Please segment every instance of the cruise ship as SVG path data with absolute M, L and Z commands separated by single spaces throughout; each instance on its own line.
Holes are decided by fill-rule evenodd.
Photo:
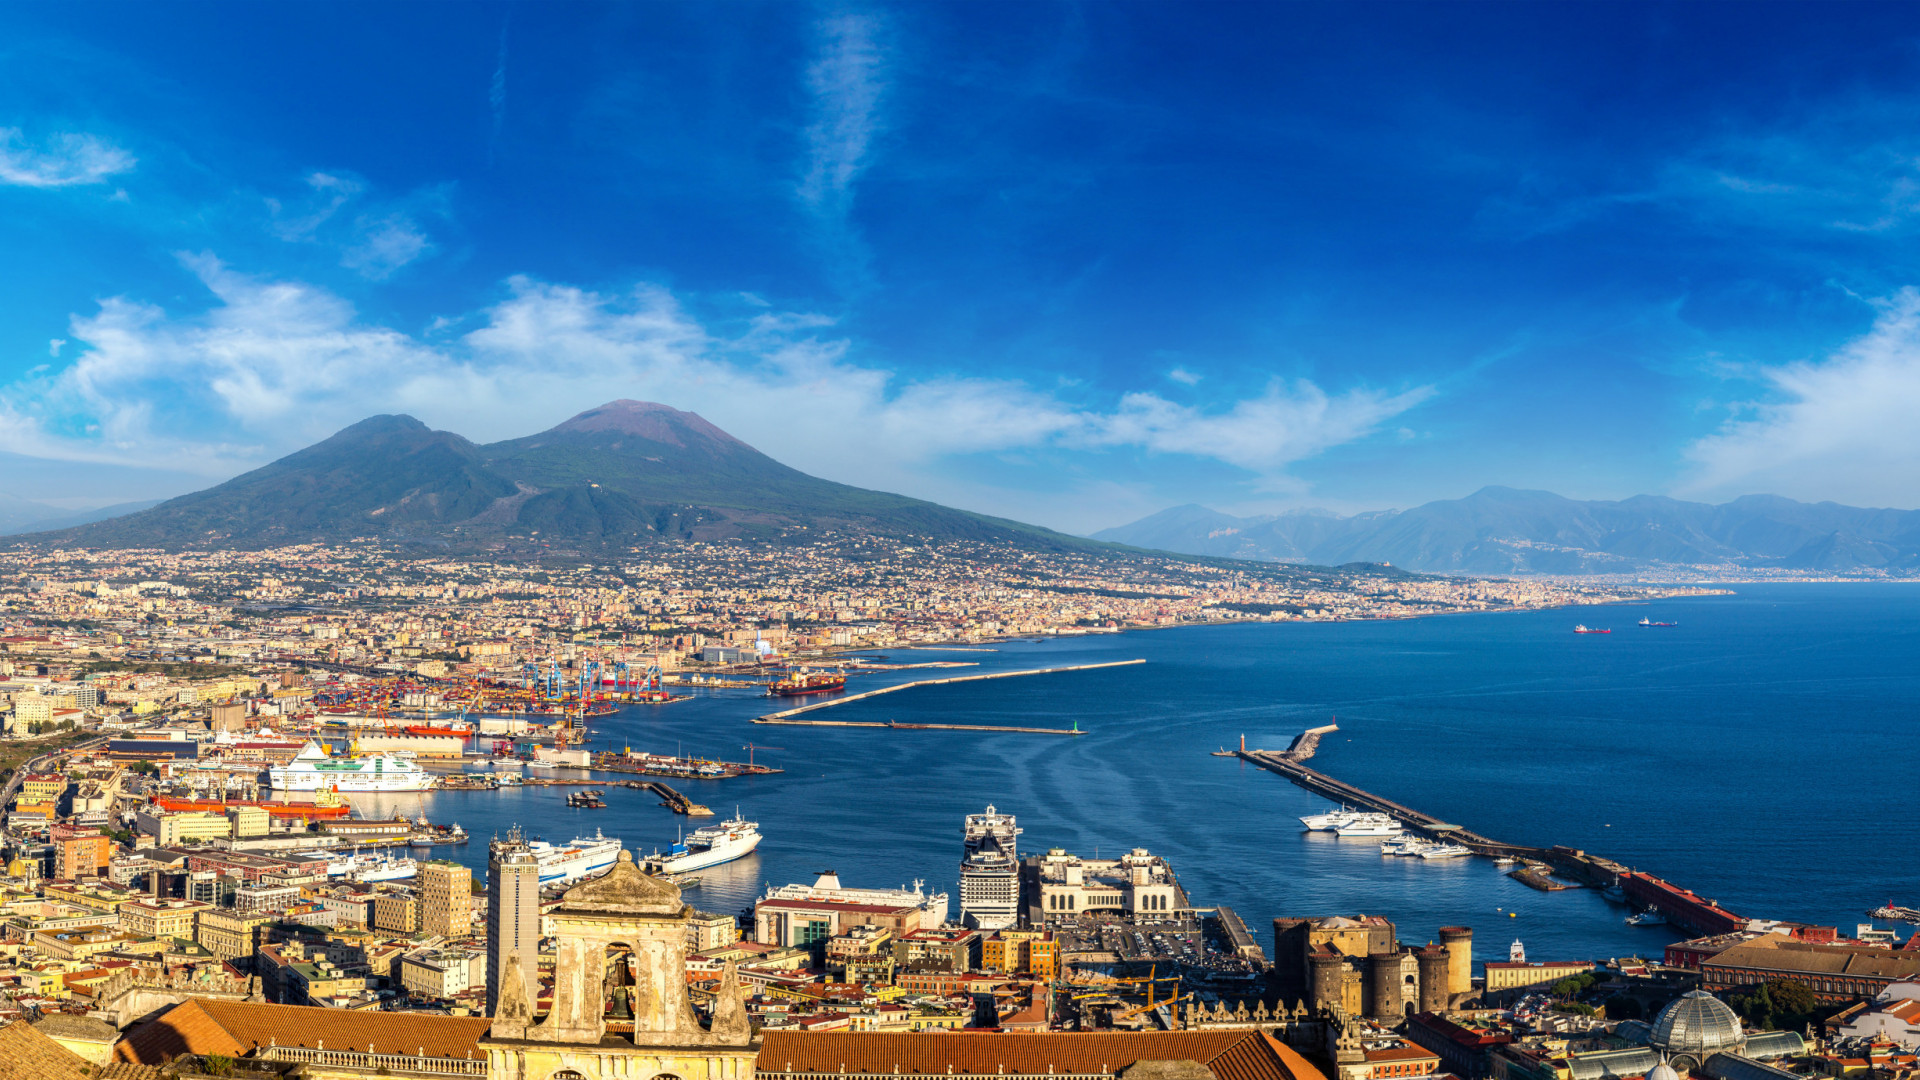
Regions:
M 946 923 L 949 909 L 949 894 L 942 892 L 927 893 L 923 880 L 915 880 L 911 889 L 903 886 L 898 889 L 868 889 L 843 887 L 836 872 L 821 872 L 812 885 L 794 884 L 778 887 L 768 886 L 764 899 L 803 900 L 823 900 L 842 903 L 885 906 L 890 908 L 915 907 L 921 911 L 920 922 L 921 927 L 937 927 Z
M 539 867 L 539 882 L 541 886 L 570 884 L 606 871 L 614 864 L 621 849 L 621 841 L 616 838 L 607 838 L 597 829 L 594 838 L 577 838 L 566 845 L 556 845 L 540 840 L 528 841 L 527 846 L 536 857 Z
M 967 815 L 963 829 L 963 858 L 960 865 L 961 920 L 967 927 L 991 931 L 1014 926 L 1018 920 L 1019 898 L 1017 839 L 1021 832 L 1013 815 L 1001 814 L 990 804 L 983 814 Z
M 680 874 L 722 864 L 743 857 L 756 849 L 762 838 L 756 822 L 745 821 L 737 812 L 734 818 L 699 828 L 677 843 L 665 854 L 657 852 L 645 860 L 647 872 L 657 874 Z
M 278 791 L 394 792 L 426 791 L 436 786 L 437 778 L 409 759 L 384 753 L 333 759 L 318 742 L 310 742 L 297 756 L 285 765 L 268 769 L 269 787 Z

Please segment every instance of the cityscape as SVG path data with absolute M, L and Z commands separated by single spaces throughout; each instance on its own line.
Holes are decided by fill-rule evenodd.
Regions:
M 0 4 L 0 1080 L 1920 1080 L 1920 867 L 1905 836 L 1920 753 L 1920 266 L 1916 266 L 1920 6 L 1876 3 L 1027 3 L 245 2 Z

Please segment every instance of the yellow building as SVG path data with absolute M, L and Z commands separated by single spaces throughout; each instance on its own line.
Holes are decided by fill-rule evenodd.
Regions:
M 131 900 L 121 905 L 119 910 L 122 928 L 149 937 L 165 939 L 195 940 L 196 918 L 199 912 L 211 908 L 209 904 L 188 900 Z
M 431 860 L 420 866 L 416 882 L 421 902 L 420 927 L 425 933 L 452 938 L 466 937 L 472 933 L 472 871 L 466 867 L 449 860 Z
M 1550 962 L 1488 962 L 1485 966 L 1485 990 L 1490 991 L 1547 985 L 1593 970 L 1593 963 L 1576 961 Z
M 232 835 L 232 824 L 226 815 L 197 812 L 173 812 L 142 810 L 136 817 L 136 827 L 139 832 L 153 836 L 160 847 L 172 846 L 199 841 L 228 838 Z
M 421 931 L 421 905 L 414 896 L 403 893 L 385 893 L 376 897 L 373 906 L 373 925 L 376 929 L 399 934 L 413 934 Z
M 258 912 L 240 912 L 228 909 L 205 907 L 197 913 L 195 927 L 195 941 L 224 961 L 251 957 L 260 943 L 262 928 L 274 921 L 270 915 Z

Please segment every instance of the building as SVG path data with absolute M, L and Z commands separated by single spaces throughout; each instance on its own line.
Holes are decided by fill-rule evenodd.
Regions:
M 261 943 L 262 928 L 272 923 L 272 916 L 259 912 L 250 913 L 203 906 L 196 915 L 195 941 L 222 960 L 230 963 L 250 958 Z
M 1872 1002 L 1858 1004 L 1834 1016 L 1825 1023 L 1830 1037 L 1840 1039 L 1882 1040 L 1896 1044 L 1908 1050 L 1920 1050 L 1920 982 L 1904 982 L 1891 985 L 1876 996 Z
M 1829 944 L 1801 941 L 1771 933 L 1717 952 L 1701 963 L 1702 990 L 1724 992 L 1760 985 L 1770 979 L 1790 979 L 1807 985 L 1819 1001 L 1826 1004 L 1849 1003 L 1859 999 L 1872 999 L 1896 983 L 1920 980 L 1920 952 L 1859 945 Z
M 920 929 L 920 907 L 849 903 L 821 900 L 791 900 L 762 898 L 754 904 L 755 941 L 768 945 L 812 947 L 847 932 L 852 927 L 866 925 L 884 927 L 897 938 Z
M 304 1065 L 307 1076 L 325 1078 L 382 1074 L 409 1077 L 488 1077 L 487 1062 L 477 1047 L 490 1022 L 485 1018 L 331 1010 L 316 1024 L 313 1010 L 288 1005 L 192 999 L 129 1031 L 113 1052 L 115 1062 L 158 1066 L 184 1054 L 254 1060 L 289 1068 Z
M 497 1011 L 501 995 L 501 981 L 509 969 L 508 958 L 518 958 L 512 969 L 519 973 L 529 1000 L 534 994 L 533 979 L 538 969 L 538 944 L 541 933 L 538 860 L 517 829 L 510 830 L 507 840 L 493 842 L 489 849 L 487 931 L 489 953 L 486 967 L 487 1009 L 490 1015 Z
M 739 940 L 738 922 L 735 916 L 695 911 L 689 921 L 689 952 L 697 953 L 731 945 Z
M 396 891 L 378 894 L 374 899 L 372 925 L 375 929 L 397 934 L 409 935 L 421 932 L 423 907 L 419 899 L 411 893 Z
M 209 909 L 210 905 L 189 900 L 157 900 L 134 900 L 121 904 L 119 908 L 121 926 L 131 932 L 149 937 L 192 941 L 196 940 L 196 921 L 199 914 Z
M 1551 962 L 1490 962 L 1485 963 L 1485 990 L 1489 992 L 1547 985 L 1593 970 L 1594 963 L 1581 961 Z
M 113 855 L 113 840 L 96 830 L 82 830 L 56 826 L 49 830 L 54 857 L 53 876 L 57 879 L 69 881 L 102 876 L 106 872 Z
M 449 860 L 430 860 L 419 867 L 416 884 L 421 902 L 421 929 L 426 933 L 451 938 L 464 938 L 472 931 L 472 878 L 470 869 Z
M 1071 918 L 1092 911 L 1121 912 L 1145 919 L 1171 919 L 1192 915 L 1168 863 L 1140 847 L 1115 860 L 1087 860 L 1055 847 L 1036 859 L 1029 858 L 1038 892 L 1027 902 L 1038 907 L 1037 917 L 1048 919 Z
M 1007 1038 L 965 1037 L 889 1032 L 841 1032 L 828 1039 L 803 1032 L 767 1032 L 758 1059 L 757 1080 L 871 1080 L 875 1074 L 896 1074 L 908 1077 L 981 1076 L 1019 1080 L 1323 1080 L 1321 1073 L 1297 1051 L 1253 1029 L 1119 1033 L 1036 1033 Z
M 895 954 L 900 970 L 960 972 L 972 971 L 982 965 L 982 937 L 980 931 L 942 926 L 923 927 L 895 939 Z
M 486 954 L 478 950 L 449 949 L 445 950 L 424 950 L 403 955 L 397 965 L 399 981 L 408 991 L 427 998 L 450 999 L 469 990 L 486 984 Z

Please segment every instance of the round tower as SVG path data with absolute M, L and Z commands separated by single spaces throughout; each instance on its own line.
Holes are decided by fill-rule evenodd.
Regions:
M 1470 993 L 1472 986 L 1472 932 L 1469 927 L 1440 927 L 1439 939 L 1449 958 L 1448 994 L 1455 995 Z
M 1369 1017 L 1383 1023 L 1396 1024 L 1404 1018 L 1400 953 L 1395 952 L 1375 952 L 1368 957 L 1368 985 Z
M 1311 994 L 1310 1007 L 1315 1010 L 1330 1009 L 1342 1003 L 1345 965 L 1343 957 L 1323 949 L 1310 954 L 1309 961 L 1311 972 Z
M 1430 944 L 1418 951 L 1416 955 L 1419 982 L 1418 995 L 1420 1011 L 1438 1014 L 1446 1011 L 1449 998 L 1448 982 L 1449 978 L 1449 964 L 1447 952 L 1441 948 Z

